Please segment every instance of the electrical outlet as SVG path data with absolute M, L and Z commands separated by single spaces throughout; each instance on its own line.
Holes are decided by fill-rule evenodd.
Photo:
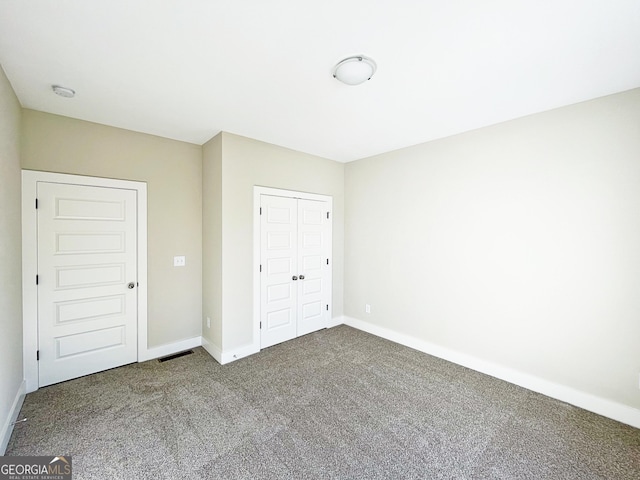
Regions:
M 186 257 L 184 256 L 174 256 L 174 266 L 176 267 L 185 266 L 186 264 Z
M 210 328 L 211 326 L 211 321 L 209 317 L 207 317 L 206 320 L 207 324 L 207 328 Z
M 371 308 L 370 304 L 365 304 L 365 312 L 366 314 L 370 314 L 371 312 Z

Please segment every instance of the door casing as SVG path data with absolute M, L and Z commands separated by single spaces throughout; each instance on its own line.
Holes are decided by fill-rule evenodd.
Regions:
M 38 389 L 38 365 L 36 356 L 38 348 L 38 321 L 36 277 L 37 273 L 37 220 L 35 204 L 37 183 L 42 182 L 92 186 L 133 190 L 137 192 L 137 262 L 138 276 L 137 335 L 138 349 L 137 358 L 138 362 L 148 360 L 147 330 L 147 185 L 143 182 L 102 178 L 26 170 L 22 170 L 22 273 L 23 307 L 23 352 L 24 374 L 27 394 Z
M 327 202 L 331 222 L 329 224 L 329 237 L 332 238 L 332 226 L 333 220 L 332 197 L 325 195 L 281 189 L 259 186 L 254 186 L 253 242 L 253 328 L 253 342 L 252 351 L 257 352 L 261 350 L 260 320 L 260 290 L 261 286 L 260 279 L 260 245 L 261 241 L 260 236 L 260 199 L 261 195 L 268 195 Z M 330 263 L 330 267 L 328 275 L 328 283 L 332 290 L 333 285 L 332 278 L 333 263 L 332 248 L 332 242 L 329 242 L 327 254 Z M 332 295 L 329 302 L 328 315 L 329 322 L 332 317 Z

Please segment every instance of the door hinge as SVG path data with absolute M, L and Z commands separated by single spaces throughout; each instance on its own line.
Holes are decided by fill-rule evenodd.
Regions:
M 329 265 L 329 259 L 327 257 L 326 261 L 326 264 Z
M 327 303 L 326 308 L 327 312 L 329 310 L 329 306 Z
M 260 320 L 260 329 L 262 329 L 262 323 Z
M 261 273 L 262 271 L 262 266 L 260 263 L 259 270 Z
M 326 217 L 327 215 L 327 219 L 329 219 L 329 212 L 327 212 Z
M 259 214 L 262 215 L 262 207 L 260 207 L 259 210 Z
M 40 284 L 39 283 L 39 275 L 36 275 L 36 285 Z
M 35 208 L 38 209 L 38 200 L 36 197 L 35 202 Z
M 37 350 L 36 357 L 37 357 L 37 361 L 41 360 L 40 359 L 40 355 L 39 350 Z

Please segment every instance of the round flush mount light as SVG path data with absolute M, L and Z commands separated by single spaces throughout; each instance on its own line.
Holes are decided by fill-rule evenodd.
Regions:
M 333 73 L 333 77 L 342 82 L 348 85 L 357 85 L 363 83 L 371 78 L 377 69 L 377 66 L 374 60 L 363 55 L 358 55 L 356 56 L 349 57 L 339 62 L 334 68 Z
M 75 91 L 69 88 L 64 87 L 56 85 L 52 85 L 52 88 L 53 92 L 60 96 L 67 98 L 73 98 L 75 95 Z

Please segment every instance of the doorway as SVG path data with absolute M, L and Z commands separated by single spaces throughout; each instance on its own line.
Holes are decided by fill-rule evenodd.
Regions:
M 331 316 L 331 284 L 332 199 L 328 196 L 257 187 L 255 191 L 257 207 L 257 234 L 254 238 L 258 265 L 257 294 L 254 301 L 257 306 L 256 318 L 258 325 L 260 348 L 265 348 L 327 327 Z
M 24 354 L 27 391 L 33 391 L 40 387 L 138 361 L 141 344 L 146 344 L 146 183 L 29 171 L 23 171 L 23 238 Z

